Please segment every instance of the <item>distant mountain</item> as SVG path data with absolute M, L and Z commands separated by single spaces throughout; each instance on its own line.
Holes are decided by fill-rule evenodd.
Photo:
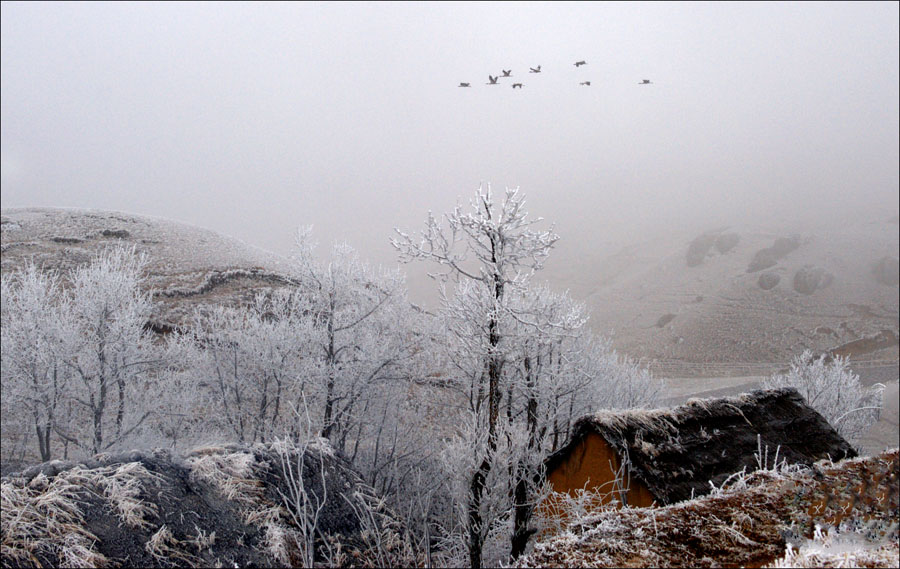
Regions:
M 40 266 L 65 270 L 86 263 L 106 246 L 132 246 L 149 256 L 148 276 L 145 285 L 159 302 L 153 324 L 162 328 L 182 322 L 197 304 L 213 302 L 231 303 L 251 298 L 261 287 L 281 286 L 288 281 L 289 260 L 274 254 L 211 231 L 161 218 L 98 210 L 47 208 L 3 209 L 0 215 L 1 268 L 3 272 L 22 266 L 29 258 Z
M 551 259 L 546 270 L 552 287 L 570 290 L 574 297 L 586 302 L 591 312 L 591 325 L 598 333 L 614 332 L 614 346 L 637 358 L 661 361 L 658 368 L 691 368 L 678 362 L 727 362 L 733 369 L 740 363 L 785 362 L 805 348 L 821 351 L 843 346 L 839 353 L 858 359 L 874 352 L 897 359 L 898 315 L 898 233 L 895 219 L 829 227 L 787 227 L 765 232 L 753 227 L 721 227 L 702 232 L 663 235 L 589 255 L 578 256 L 564 249 L 560 258 Z

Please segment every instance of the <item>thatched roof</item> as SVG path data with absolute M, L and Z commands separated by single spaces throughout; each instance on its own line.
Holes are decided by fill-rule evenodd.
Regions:
M 760 448 L 770 468 L 777 461 L 808 465 L 825 458 L 836 460 L 856 456 L 856 452 L 817 411 L 811 408 L 794 388 L 758 390 L 735 397 L 690 400 L 680 407 L 656 410 L 606 411 L 580 419 L 575 423 L 572 438 L 546 460 L 547 472 L 554 470 L 589 433 L 597 433 L 621 456 L 630 461 L 632 477 L 644 483 L 660 503 L 669 504 L 708 493 L 711 483 L 719 485 L 729 476 L 746 468 L 748 472 L 757 469 Z

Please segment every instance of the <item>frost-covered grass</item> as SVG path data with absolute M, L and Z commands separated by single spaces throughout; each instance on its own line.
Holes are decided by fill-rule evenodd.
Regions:
M 290 550 L 296 549 L 298 539 L 295 531 L 282 521 L 287 518 L 287 513 L 282 506 L 269 503 L 264 496 L 264 486 L 258 475 L 259 469 L 268 468 L 267 464 L 258 462 L 253 453 L 245 451 L 231 452 L 223 448 L 206 448 L 194 452 L 187 462 L 190 467 L 192 479 L 210 484 L 226 499 L 241 504 L 241 512 L 244 522 L 263 529 L 262 549 L 280 564 L 289 565 L 291 561 Z
M 2 516 L 0 560 L 1 567 L 202 566 L 231 566 L 236 559 L 243 565 L 268 566 L 326 565 L 385 566 L 416 564 L 407 533 L 373 490 L 362 483 L 324 439 L 314 439 L 306 446 L 284 440 L 274 445 L 204 447 L 175 462 L 161 454 L 120 463 L 113 457 L 99 455 L 84 464 L 47 462 L 36 470 L 2 480 Z M 313 504 L 315 517 L 307 518 L 308 510 L 291 511 L 291 503 L 283 500 L 291 473 L 292 483 Z M 282 461 L 306 465 L 310 472 L 284 470 Z
M 556 536 L 534 545 L 533 550 L 517 562 L 518 567 L 567 566 L 619 567 L 732 566 L 757 566 L 775 563 L 784 566 L 843 566 L 844 561 L 865 566 L 897 566 L 896 547 L 898 532 L 900 450 L 895 449 L 879 456 L 852 459 L 833 464 L 826 460 L 808 469 L 786 468 L 770 463 L 763 470 L 735 475 L 709 496 L 659 508 L 603 508 L 571 517 L 571 522 Z
M 156 505 L 141 498 L 141 494 L 144 490 L 144 484 L 148 482 L 159 482 L 161 477 L 149 471 L 140 462 L 132 462 L 117 466 L 98 469 L 92 471 L 92 481 L 103 489 L 103 493 L 121 521 L 128 526 L 134 528 L 146 528 L 152 523 L 146 517 L 156 516 L 158 509 Z
M 122 524 L 134 529 L 146 529 L 152 525 L 149 517 L 156 517 L 158 507 L 146 498 L 148 484 L 158 483 L 162 478 L 149 471 L 139 461 L 91 469 L 77 466 L 52 477 L 40 473 L 29 480 L 22 478 L 10 478 L 2 482 L 2 556 L 4 567 L 9 563 L 42 565 L 48 561 L 66 566 L 91 567 L 108 565 L 109 560 L 96 550 L 97 537 L 87 529 L 85 513 L 89 497 L 101 497 L 109 510 L 113 512 Z
M 262 494 L 262 486 L 259 480 L 254 477 L 254 467 L 258 466 L 253 454 L 245 451 L 229 452 L 223 448 L 211 447 L 195 451 L 186 461 L 190 468 L 192 480 L 205 482 L 217 489 L 223 497 L 229 500 L 241 503 L 251 507 L 257 503 L 259 498 Z
M 817 526 L 812 539 L 808 539 L 797 548 L 790 543 L 786 544 L 786 554 L 767 567 L 780 568 L 844 567 L 859 567 L 888 568 L 900 566 L 900 550 L 896 539 L 878 539 L 871 535 L 871 528 L 861 529 L 847 529 L 844 524 L 837 530 L 822 530 L 821 526 Z

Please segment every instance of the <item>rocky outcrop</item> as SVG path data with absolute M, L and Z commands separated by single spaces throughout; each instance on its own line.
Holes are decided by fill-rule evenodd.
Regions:
M 675 318 L 676 314 L 667 313 L 659 318 L 656 324 L 657 327 L 662 328 L 668 324 Z
M 878 260 L 873 266 L 872 273 L 876 281 L 881 284 L 889 286 L 897 286 L 900 281 L 900 262 L 898 258 L 885 256 Z
M 781 276 L 776 273 L 772 272 L 768 272 L 760 275 L 758 281 L 758 285 L 761 289 L 766 290 L 771 290 L 779 284 Z
M 699 266 L 705 259 L 709 251 L 714 245 L 716 241 L 716 236 L 711 234 L 704 234 L 694 239 L 688 247 L 687 256 L 687 266 L 692 267 Z
M 801 244 L 801 238 L 797 235 L 787 238 L 777 238 L 772 246 L 758 251 L 748 266 L 747 272 L 751 273 L 766 269 L 776 265 L 779 260 L 791 252 L 799 248 Z
M 716 238 L 715 245 L 716 250 L 721 254 L 724 254 L 732 250 L 740 241 L 740 236 L 735 233 L 722 233 Z
M 128 238 L 130 236 L 130 232 L 124 229 L 105 229 L 100 232 L 100 236 L 122 239 Z
M 721 233 L 721 229 L 713 232 L 709 232 L 699 236 L 690 243 L 686 256 L 687 266 L 692 267 L 699 266 L 710 255 L 713 248 L 720 254 L 726 253 L 733 249 L 740 241 L 740 236 L 735 233 Z
M 822 268 L 809 265 L 807 265 L 797 271 L 793 280 L 793 289 L 797 292 L 802 294 L 811 295 L 817 291 L 828 287 L 833 282 L 833 275 Z

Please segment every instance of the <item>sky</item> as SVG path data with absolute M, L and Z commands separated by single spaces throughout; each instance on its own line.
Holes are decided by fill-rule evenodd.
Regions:
M 392 265 L 398 258 L 388 242 L 395 228 L 419 230 L 429 210 L 440 213 L 468 200 L 480 183 L 522 188 L 531 214 L 553 222 L 568 253 L 590 250 L 612 240 L 629 241 L 649 228 L 714 227 L 754 218 L 883 216 L 897 213 L 900 109 L 898 2 L 549 3 L 70 3 L 2 2 L 2 208 L 46 206 L 107 209 L 163 217 L 205 227 L 277 253 L 290 253 L 297 226 L 312 224 L 319 242 L 347 241 L 373 262 Z M 512 77 L 485 84 L 502 69 L 512 69 Z

